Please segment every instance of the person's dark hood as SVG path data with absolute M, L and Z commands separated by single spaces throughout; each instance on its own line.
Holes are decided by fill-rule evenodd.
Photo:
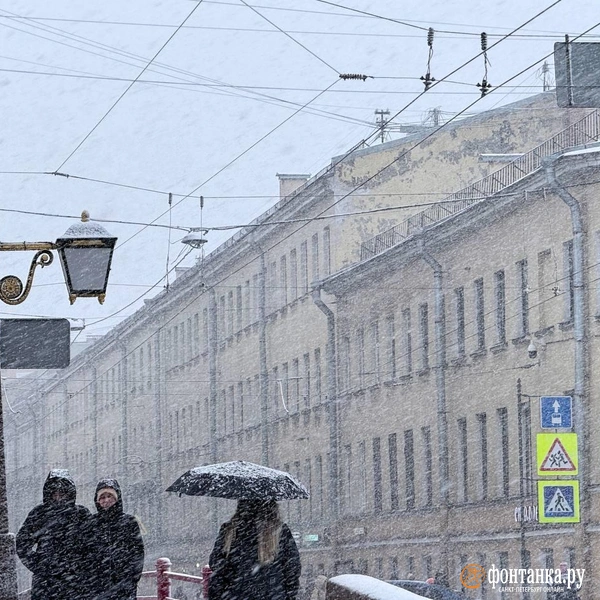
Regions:
M 116 479 L 112 478 L 104 478 L 98 482 L 94 496 L 94 502 L 98 514 L 107 516 L 121 514 L 123 513 L 123 507 L 121 489 L 120 485 Z M 103 509 L 97 501 L 98 492 L 104 488 L 111 488 L 115 490 L 117 494 L 117 501 L 113 506 L 106 510 Z
M 75 483 L 68 470 L 64 469 L 52 469 L 49 473 L 43 487 L 43 503 L 49 506 L 52 502 L 52 496 L 55 491 L 59 490 L 67 496 L 67 503 L 74 504 L 76 500 L 76 488 Z

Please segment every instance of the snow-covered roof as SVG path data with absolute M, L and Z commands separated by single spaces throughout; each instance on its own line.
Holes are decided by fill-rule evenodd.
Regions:
M 328 585 L 332 583 L 373 600 L 417 600 L 423 597 L 409 591 L 386 582 L 369 576 L 356 574 L 344 574 L 332 578 L 328 581 Z

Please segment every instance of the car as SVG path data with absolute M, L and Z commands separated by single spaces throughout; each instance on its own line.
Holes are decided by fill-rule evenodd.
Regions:
M 466 596 L 459 592 L 450 589 L 444 586 L 435 584 L 436 583 L 431 584 L 424 581 L 410 580 L 388 580 L 387 583 L 400 587 L 425 598 L 436 600 L 465 600 Z

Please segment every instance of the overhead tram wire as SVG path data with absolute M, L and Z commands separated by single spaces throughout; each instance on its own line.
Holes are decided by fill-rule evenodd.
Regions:
M 1 18 L 18 21 L 32 21 L 37 23 L 46 21 L 57 22 L 78 23 L 141 27 L 168 28 L 176 28 L 177 24 L 169 24 L 126 21 L 111 21 L 88 19 L 77 19 L 42 17 L 15 15 L 0 15 Z M 293 34 L 335 36 L 376 37 L 399 38 L 408 38 L 421 39 L 420 35 L 347 31 L 324 31 L 302 30 L 289 30 L 284 33 Z M 186 25 L 181 29 L 259 33 L 274 34 L 273 30 L 245 27 L 223 27 L 200 25 Z M 518 39 L 529 40 L 544 39 L 553 40 L 564 39 L 564 32 L 556 31 L 547 31 L 542 33 L 518 34 L 513 37 Z M 445 34 L 443 30 L 435 30 L 445 39 L 460 39 L 466 36 L 480 35 L 478 33 L 457 31 Z M 457 26 L 461 25 L 482 30 L 507 29 L 488 25 L 475 25 L 453 24 Z M 341 15 L 341 13 L 321 13 L 317 14 L 331 15 L 336 14 L 340 16 L 362 16 L 360 15 Z M 501 37 L 503 33 L 488 33 L 488 37 Z M 254 8 L 266 8 L 275 10 L 277 7 L 262 7 L 253 5 Z M 438 25 L 436 21 L 427 21 L 428 25 Z M 417 23 L 413 20 L 406 20 L 405 23 Z M 449 23 L 440 23 L 445 26 Z
M 189 303 L 187 303 L 164 323 L 161 325 L 157 331 L 161 330 L 194 302 L 204 293 L 207 291 L 204 288 L 200 293 L 193 298 Z M 297 228 L 292 232 L 277 242 L 266 250 L 269 251 L 286 240 L 293 235 L 298 231 L 306 226 L 306 223 Z M 250 259 L 248 262 L 241 266 L 233 273 L 229 273 L 226 277 L 229 277 L 250 264 L 257 259 Z M 496 90 L 500 88 L 508 82 L 515 78 L 519 76 L 523 71 L 522 71 L 511 78 L 505 82 L 499 85 L 494 88 L 491 93 Z M 127 354 L 127 356 L 130 354 L 154 335 L 157 333 L 153 332 L 150 336 L 141 342 L 133 349 Z M 335 202 L 324 209 L 318 216 L 322 215 L 325 212 L 340 202 L 343 198 Z M 592 27 L 578 37 L 580 37 L 585 34 L 597 27 L 600 23 L 598 23 Z M 524 71 L 529 69 L 536 65 L 547 57 L 544 57 L 526 69 Z M 446 121 L 438 130 L 443 128 L 448 125 L 452 121 Z M 466 110 L 475 103 L 479 102 L 482 98 L 478 98 L 475 102 L 470 105 Z M 528 22 L 520 26 L 517 30 L 533 20 L 531 18 Z M 416 144 L 415 147 L 424 141 L 422 140 Z M 226 278 L 224 276 L 223 280 Z
M 169 318 L 154 332 L 135 346 L 127 355 L 127 356 L 139 348 L 142 344 L 147 342 L 148 340 L 174 320 L 183 312 L 189 308 L 202 295 L 206 292 L 208 288 L 203 288 L 201 292 L 193 297 L 190 301 L 183 306 Z M 282 243 L 308 224 L 304 224 L 297 228 L 292 232 L 265 250 L 265 252 L 269 252 L 275 247 Z M 223 281 L 246 267 L 256 260 L 254 257 L 242 265 L 232 273 L 229 273 L 219 281 Z M 521 75 L 521 71 L 508 80 L 500 84 L 493 89 L 491 93 L 505 85 L 513 79 Z M 536 65 L 548 57 L 543 57 L 524 70 L 526 71 Z M 339 200 L 322 210 L 319 216 L 337 204 Z M 599 26 L 599 22 L 578 37 L 579 37 Z M 450 122 L 445 122 L 439 129 L 444 127 Z M 475 101 L 476 103 L 482 100 L 482 96 Z M 217 286 L 219 282 L 211 286 L 212 289 Z M 415 147 L 424 141 L 424 140 L 416 144 Z
M 293 114 L 289 116 L 243 151 L 216 172 L 193 189 L 190 193 L 179 200 L 173 205 L 173 209 L 183 202 L 186 198 L 193 197 L 193 194 L 246 154 L 303 110 L 307 106 L 331 89 L 334 86 L 340 82 L 337 78 L 334 82 L 315 96 L 304 105 L 296 110 Z M 128 242 L 144 230 L 145 226 L 132 236 L 117 246 L 120 247 Z M 152 223 L 164 216 L 167 212 L 166 210 L 153 220 Z
M 154 61 L 152 71 L 163 74 L 158 68 L 189 77 L 200 79 L 203 83 L 198 85 L 209 87 L 211 82 L 216 87 L 221 87 L 225 94 L 228 90 L 231 95 L 260 101 L 264 98 L 278 102 L 285 105 L 290 104 L 298 106 L 301 104 L 256 91 L 254 89 L 278 89 L 278 88 L 238 86 L 203 76 L 187 70 Z M 83 43 L 102 50 L 138 61 L 147 62 L 147 58 L 74 34 L 52 26 L 38 26 L 25 23 L 30 26 L 55 35 Z M 94 52 L 20 29 L 1 23 L 0 24 L 20 32 L 38 37 L 114 61 L 132 66 L 138 65 Z M 17 19 L 28 20 L 14 13 L 8 13 Z M 187 80 L 182 80 L 181 85 L 196 84 Z M 170 73 L 165 74 L 170 77 L 181 80 L 182 78 Z M 300 91 L 319 91 L 316 89 L 308 89 Z M 169 82 L 159 82 L 164 85 L 169 85 Z M 313 109 L 318 113 L 321 109 Z M 346 118 L 352 120 L 352 116 Z M 122 79 L 126 82 L 131 80 Z
M 256 8 L 250 5 L 244 0 L 240 0 L 245 6 L 249 8 L 259 16 L 285 35 L 295 43 L 301 47 L 318 60 L 339 75 L 342 73 L 338 70 L 319 56 L 303 44 L 297 40 L 272 21 L 265 16 L 260 13 Z
M 179 31 L 182 25 L 188 21 L 201 4 L 203 0 L 198 0 L 196 5 L 183 21 L 181 24 L 164 43 L 141 71 L 136 78 L 124 91 L 111 106 L 108 110 L 77 146 L 59 166 L 56 170 L 58 172 L 72 157 L 82 146 L 86 141 L 107 117 L 131 88 L 148 68 L 154 60 L 162 51 Z

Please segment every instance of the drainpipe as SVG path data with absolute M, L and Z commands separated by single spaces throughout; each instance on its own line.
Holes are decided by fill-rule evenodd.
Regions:
M 261 426 L 262 464 L 269 467 L 269 424 L 268 379 L 267 356 L 266 327 L 266 289 L 265 274 L 266 268 L 264 251 L 258 245 L 260 253 L 259 288 L 258 300 L 259 350 L 259 366 Z
M 328 333 L 326 355 L 328 379 L 328 395 L 330 442 L 329 478 L 330 500 L 330 511 L 336 522 L 339 514 L 338 473 L 338 461 L 339 431 L 337 397 L 336 348 L 335 317 L 333 312 L 324 302 L 321 297 L 321 289 L 312 289 L 312 298 L 314 303 L 326 316 Z
M 441 545 L 442 563 L 442 568 L 446 573 L 448 565 L 449 478 L 448 433 L 446 398 L 445 369 L 446 355 L 445 322 L 445 307 L 443 287 L 443 276 L 441 264 L 428 252 L 422 239 L 420 239 L 420 250 L 422 258 L 432 268 L 434 275 L 435 315 L 434 323 L 435 331 L 436 363 L 435 367 L 437 396 L 437 428 L 438 436 L 440 499 L 442 511 L 442 541 Z
M 211 288 L 209 293 L 208 320 L 208 355 L 209 377 L 209 442 L 211 463 L 216 463 L 217 459 L 217 354 L 218 350 L 217 331 L 217 302 L 214 288 Z
M 579 479 L 581 498 L 581 518 L 579 534 L 584 568 L 590 568 L 590 549 L 587 537 L 586 527 L 589 517 L 590 502 L 587 483 L 588 431 L 589 407 L 586 401 L 587 361 L 587 326 L 585 308 L 585 236 L 582 211 L 579 201 L 565 189 L 556 177 L 555 166 L 559 156 L 554 155 L 543 161 L 546 178 L 552 189 L 569 208 L 571 217 L 573 240 L 573 319 L 575 348 L 574 349 L 574 428 L 580 441 L 579 464 Z

